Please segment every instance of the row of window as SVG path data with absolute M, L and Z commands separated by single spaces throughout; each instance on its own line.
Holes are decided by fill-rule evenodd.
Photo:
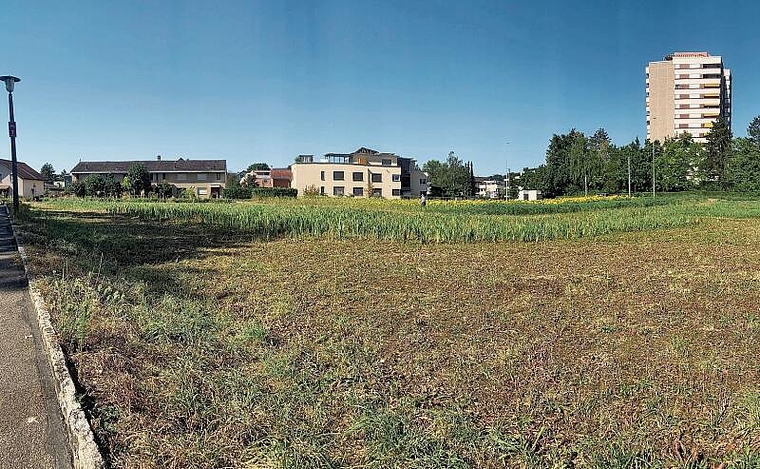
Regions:
M 344 171 L 333 171 L 332 180 L 337 181 L 341 181 L 345 180 L 345 175 Z M 357 182 L 364 182 L 364 172 L 352 172 L 352 181 Z M 383 183 L 382 173 L 370 173 L 371 181 L 373 183 Z M 392 174 L 392 182 L 400 182 L 400 174 Z M 325 182 L 325 171 L 320 171 L 320 179 Z
M 152 181 L 157 182 L 162 180 L 166 180 L 166 173 L 151 173 L 151 177 Z M 195 173 L 197 181 L 205 181 L 209 180 L 208 173 Z M 176 181 L 188 181 L 188 173 L 176 173 Z M 214 178 L 217 182 L 222 180 L 222 173 L 214 173 Z
M 343 186 L 334 186 L 332 192 L 332 196 L 342 196 L 346 195 L 346 188 Z M 357 197 L 361 197 L 365 195 L 365 187 L 352 187 L 352 195 Z M 372 196 L 377 197 L 382 197 L 383 195 L 382 188 L 372 188 Z M 392 196 L 400 196 L 401 194 L 400 189 L 392 189 Z M 323 185 L 320 189 L 320 195 L 326 195 L 326 191 Z

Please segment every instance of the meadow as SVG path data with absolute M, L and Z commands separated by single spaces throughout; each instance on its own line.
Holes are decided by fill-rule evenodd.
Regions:
M 423 208 L 414 202 L 366 200 L 308 200 L 212 204 L 65 200 L 36 203 L 24 211 L 22 231 L 37 279 L 76 374 L 98 440 L 112 467 L 383 468 L 620 467 L 754 468 L 760 466 L 760 207 L 754 198 L 713 195 L 650 199 L 603 198 L 540 203 L 496 202 L 434 202 Z

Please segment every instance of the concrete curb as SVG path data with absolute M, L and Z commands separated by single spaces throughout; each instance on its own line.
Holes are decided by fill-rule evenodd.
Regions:
M 35 285 L 28 266 L 28 259 L 24 248 L 19 241 L 16 229 L 12 221 L 11 226 L 23 264 L 25 273 L 28 280 L 30 294 L 36 313 L 38 324 L 44 347 L 52 373 L 58 401 L 65 421 L 68 434 L 68 439 L 73 459 L 73 465 L 75 469 L 101 469 L 105 467 L 104 461 L 95 442 L 92 430 L 83 410 L 76 397 L 76 389 L 72 379 L 48 312 L 41 295 Z

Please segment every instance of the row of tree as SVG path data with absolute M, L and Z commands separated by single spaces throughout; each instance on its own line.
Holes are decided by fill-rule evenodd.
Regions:
M 637 139 L 623 147 L 614 145 L 604 129 L 599 129 L 590 137 L 574 129 L 568 133 L 553 136 L 547 149 L 545 163 L 535 168 L 525 168 L 521 174 L 520 185 L 527 188 L 542 190 L 545 196 L 552 197 L 571 194 L 606 193 L 626 193 L 629 189 L 633 192 L 652 190 L 653 179 L 657 191 L 712 190 L 760 191 L 760 115 L 749 124 L 747 138 L 734 138 L 724 119 L 718 119 L 706 137 L 706 144 L 696 143 L 688 133 L 668 140 L 642 143 Z
M 127 174 L 120 180 L 116 179 L 113 175 L 104 176 L 99 174 L 90 174 L 82 181 L 73 182 L 71 190 L 74 194 L 82 197 L 86 196 L 99 197 L 119 197 L 125 193 L 135 196 L 145 196 L 154 191 L 160 197 L 165 197 L 172 196 L 175 191 L 174 186 L 164 182 L 153 187 L 150 175 L 144 165 L 138 163 L 131 165 L 128 169 Z

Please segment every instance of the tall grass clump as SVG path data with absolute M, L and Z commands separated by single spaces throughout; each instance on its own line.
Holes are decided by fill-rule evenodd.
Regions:
M 637 231 L 682 226 L 696 219 L 694 211 L 680 206 L 672 205 L 649 207 L 627 207 L 609 211 L 592 211 L 567 214 L 522 216 L 456 215 L 432 212 L 397 213 L 363 208 L 307 206 L 266 204 L 218 205 L 120 203 L 108 204 L 107 210 L 111 214 L 153 220 L 181 223 L 198 223 L 227 230 L 248 233 L 267 239 L 288 236 L 307 236 L 341 238 L 360 238 L 447 243 L 465 242 L 532 241 L 555 239 L 570 239 L 601 235 L 622 231 Z

